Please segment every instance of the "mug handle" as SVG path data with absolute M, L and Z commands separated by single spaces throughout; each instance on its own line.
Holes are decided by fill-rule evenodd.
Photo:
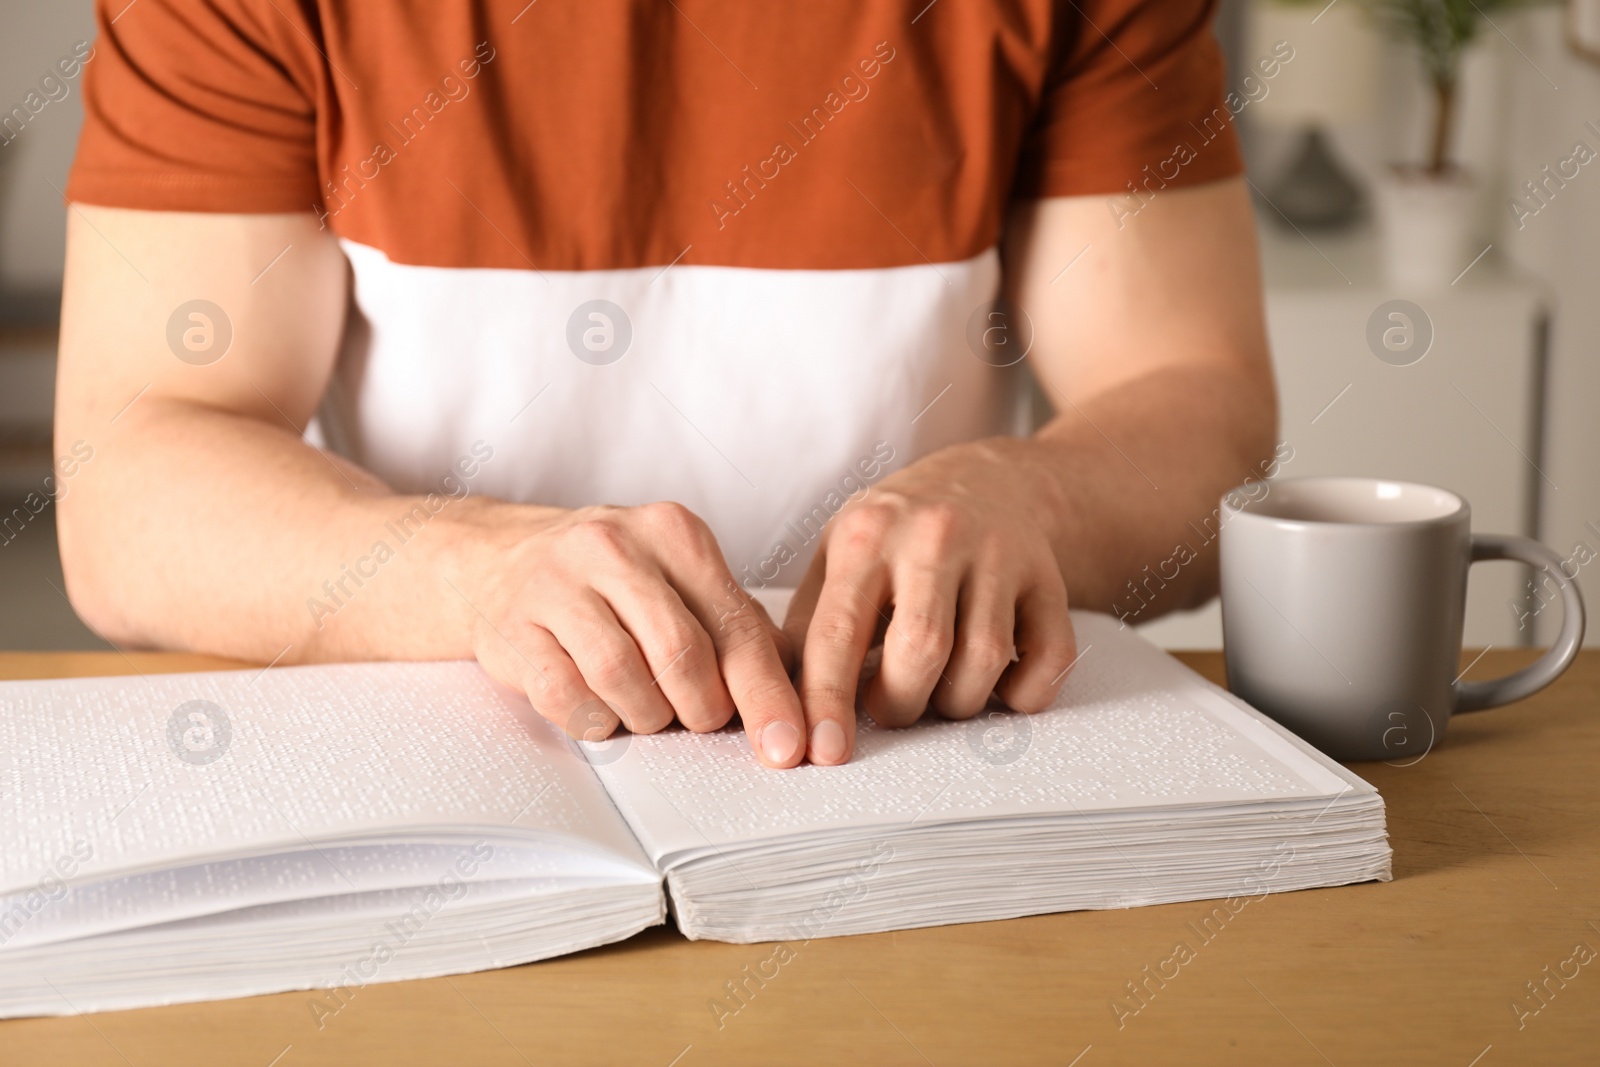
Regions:
M 1482 681 L 1458 681 L 1454 687 L 1454 712 L 1469 712 L 1504 705 L 1527 697 L 1555 681 L 1571 663 L 1581 646 L 1585 628 L 1585 609 L 1578 586 L 1562 572 L 1563 560 L 1544 544 L 1518 535 L 1477 534 L 1472 537 L 1470 562 L 1490 560 L 1514 560 L 1532 565 L 1553 579 L 1562 597 L 1563 617 L 1561 629 L 1553 646 L 1536 662 L 1505 677 Z

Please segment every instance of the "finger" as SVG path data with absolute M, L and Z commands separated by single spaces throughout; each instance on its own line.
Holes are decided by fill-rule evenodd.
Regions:
M 694 585 L 686 601 L 697 616 L 705 620 L 726 684 L 756 756 L 770 768 L 795 767 L 805 756 L 805 720 L 800 701 L 779 652 L 770 620 L 745 590 L 740 589 L 719 559 L 716 569 Z M 702 591 L 716 589 L 714 596 Z
M 876 723 L 890 727 L 908 726 L 922 716 L 936 687 L 941 684 L 954 643 L 959 572 L 933 564 L 905 564 L 897 570 L 891 596 L 893 610 L 884 638 L 880 669 L 867 688 L 863 706 Z
M 766 627 L 780 658 L 782 664 L 787 674 L 792 676 L 796 664 L 795 645 L 786 632 L 773 622 L 769 613 L 762 603 L 746 591 L 740 592 L 750 603 Z
M 796 661 L 791 670 L 802 665 L 806 638 L 824 581 L 827 547 L 825 541 L 813 559 L 790 599 L 782 629 L 794 649 Z
M 736 708 L 722 677 L 712 639 L 663 574 L 652 568 L 596 580 L 596 588 L 642 653 L 653 684 L 662 693 L 676 718 L 690 729 L 700 733 L 720 729 L 733 717 Z
M 711 639 L 723 679 L 757 757 L 768 766 L 778 768 L 796 766 L 804 756 L 804 720 L 799 701 L 775 643 L 771 623 L 735 581 L 709 528 L 687 509 L 674 503 L 650 504 L 646 516 L 658 543 L 656 555 L 668 580 Z
M 975 570 L 968 577 L 960 596 L 954 649 L 945 668 L 944 677 L 934 691 L 932 705 L 939 714 L 951 719 L 968 719 L 983 710 L 1001 677 L 1013 660 L 1016 593 L 1011 583 L 990 578 Z
M 1006 670 L 997 687 L 1001 700 L 1016 710 L 1031 713 L 1043 710 L 1054 702 L 1078 656 L 1065 590 L 1058 574 L 1052 573 L 1052 579 L 1033 587 L 1020 598 L 1017 605 L 1016 643 L 1019 659 Z
M 662 502 L 639 509 L 654 538 L 654 554 L 671 585 L 710 638 L 723 679 L 757 758 L 770 767 L 795 766 L 805 755 L 805 718 L 773 637 L 773 624 L 734 579 L 708 526 L 681 504 Z
M 477 652 L 479 663 L 495 679 L 524 693 L 540 715 L 575 739 L 598 741 L 610 736 L 620 723 L 619 717 L 589 689 L 575 663 L 550 632 L 541 626 L 530 624 L 519 629 L 519 639 L 515 643 L 497 631 Z
M 673 722 L 673 708 L 653 680 L 644 658 L 632 635 L 623 627 L 607 602 L 590 589 L 568 601 L 558 616 L 541 621 L 558 640 L 579 669 L 587 686 L 611 707 L 633 733 L 653 733 Z
M 889 587 L 886 570 L 875 560 L 841 554 L 831 555 L 806 635 L 801 661 L 800 693 L 809 728 L 809 752 L 813 763 L 831 765 L 848 761 L 854 744 L 857 688 L 862 666 L 871 643 Z

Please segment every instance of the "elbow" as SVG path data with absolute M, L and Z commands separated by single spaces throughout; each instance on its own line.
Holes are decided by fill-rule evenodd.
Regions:
M 1191 380 L 1188 391 L 1176 405 L 1187 412 L 1188 440 L 1175 446 L 1184 448 L 1188 503 L 1191 508 L 1214 522 L 1223 496 L 1236 489 L 1249 499 L 1265 491 L 1257 485 L 1278 475 L 1294 456 L 1293 443 L 1279 439 L 1279 403 L 1270 365 L 1263 358 L 1260 365 L 1248 369 L 1236 367 L 1207 371 L 1204 377 Z M 1207 447 L 1194 447 L 1193 440 L 1206 441 Z M 1205 457 L 1199 463 L 1187 456 Z
M 1280 475 L 1296 455 L 1293 443 L 1280 437 L 1278 396 L 1269 361 L 1263 356 L 1259 370 L 1238 373 L 1224 390 L 1229 402 L 1218 405 L 1222 428 L 1214 431 L 1227 443 L 1222 452 L 1226 466 L 1214 470 L 1204 487 L 1205 498 L 1195 502 L 1202 517 L 1197 528 L 1221 534 L 1223 498 L 1235 493 L 1246 501 L 1258 501 L 1271 492 L 1270 481 Z M 1220 569 L 1216 535 L 1203 538 L 1187 571 L 1185 584 L 1169 606 L 1178 610 L 1194 610 L 1220 594 Z M 1197 527 L 1191 523 L 1179 531 L 1184 539 Z
M 1279 399 L 1270 362 L 1263 353 L 1259 365 L 1243 375 L 1235 391 L 1238 401 L 1232 422 L 1235 428 L 1233 435 L 1241 463 L 1250 480 L 1275 477 L 1280 466 L 1292 457 L 1293 449 L 1288 442 L 1279 440 Z M 1235 479 L 1235 485 L 1243 479 Z
M 105 531 L 96 529 L 81 502 L 69 497 L 57 501 L 57 538 L 66 596 L 75 612 L 88 628 L 104 640 L 119 646 L 141 644 L 140 635 L 134 625 L 129 605 L 117 593 L 132 583 L 118 580 L 116 572 L 118 565 L 104 540 Z

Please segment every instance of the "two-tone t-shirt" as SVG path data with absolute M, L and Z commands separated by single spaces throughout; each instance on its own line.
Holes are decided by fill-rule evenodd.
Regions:
M 1017 368 L 998 366 L 980 338 L 1001 277 L 997 244 L 1008 208 L 1019 198 L 1125 193 L 1183 145 L 1186 163 L 1166 184 L 1198 184 L 1239 172 L 1208 0 L 206 0 L 105 0 L 85 84 L 86 120 L 68 198 L 128 208 L 209 212 L 315 212 L 340 240 L 353 270 L 353 295 L 339 365 L 318 421 L 328 442 L 402 491 L 433 489 L 461 458 L 483 454 L 473 489 L 508 499 L 568 506 L 678 499 L 711 523 L 734 570 L 751 584 L 795 582 L 828 516 L 887 472 L 944 445 L 1012 429 Z

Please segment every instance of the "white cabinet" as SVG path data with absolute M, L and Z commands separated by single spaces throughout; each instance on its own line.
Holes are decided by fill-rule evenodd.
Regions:
M 1369 230 L 1336 237 L 1312 233 L 1308 239 L 1261 220 L 1269 331 L 1281 399 L 1280 439 L 1295 449 L 1279 476 L 1363 475 L 1436 484 L 1462 494 L 1472 505 L 1474 531 L 1534 535 L 1540 493 L 1554 488 L 1539 470 L 1546 301 L 1540 286 L 1506 271 L 1491 252 L 1447 290 L 1433 295 L 1392 292 L 1377 279 L 1375 240 Z M 1532 625 L 1518 626 L 1530 574 L 1521 564 L 1479 563 L 1471 572 L 1465 639 L 1469 646 L 1530 644 Z M 1406 297 L 1423 310 L 1426 321 L 1411 324 L 1419 332 L 1431 322 L 1432 342 L 1424 357 L 1404 366 L 1404 353 L 1380 360 L 1368 342 L 1369 321 L 1381 305 Z M 1216 602 L 1197 611 L 1164 618 L 1140 627 L 1147 637 L 1168 648 L 1215 648 L 1221 645 L 1220 608 Z M 1384 328 L 1405 329 L 1404 320 L 1384 320 Z

